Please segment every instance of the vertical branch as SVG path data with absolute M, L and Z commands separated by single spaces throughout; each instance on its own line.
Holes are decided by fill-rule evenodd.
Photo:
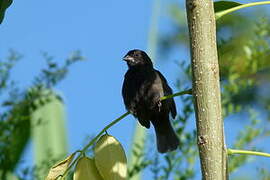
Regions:
M 224 141 L 223 122 L 221 112 L 221 107 L 219 70 L 216 41 L 216 28 L 213 4 L 213 0 L 186 0 L 186 5 L 190 39 L 191 59 L 193 79 L 193 88 L 194 104 L 196 116 L 197 134 L 197 141 L 199 149 L 201 167 L 203 179 L 224 180 L 226 179 L 226 150 Z

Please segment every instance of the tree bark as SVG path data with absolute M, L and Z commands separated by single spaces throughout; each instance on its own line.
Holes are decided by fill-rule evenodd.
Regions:
M 224 140 L 223 121 L 221 111 L 220 84 L 218 59 L 216 41 L 216 28 L 213 4 L 213 0 L 186 0 L 186 6 L 189 30 L 191 55 L 191 59 L 193 80 L 193 88 L 192 86 L 194 100 L 194 104 L 196 116 L 197 136 L 197 141 L 199 150 L 202 175 L 203 179 L 208 180 L 223 180 L 228 179 L 226 171 L 227 161 L 227 155 Z

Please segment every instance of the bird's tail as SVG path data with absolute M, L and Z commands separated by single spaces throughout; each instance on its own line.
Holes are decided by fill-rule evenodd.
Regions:
M 165 117 L 157 117 L 156 120 L 152 121 L 153 124 L 155 129 L 156 135 L 157 144 L 157 148 L 160 153 L 164 153 L 175 150 L 178 146 L 179 144 L 179 140 L 172 126 L 171 125 L 168 115 Z

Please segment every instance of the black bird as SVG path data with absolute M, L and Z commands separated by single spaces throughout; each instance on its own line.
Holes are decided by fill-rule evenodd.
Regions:
M 156 131 L 157 148 L 160 153 L 164 153 L 166 152 L 175 150 L 179 145 L 179 141 L 171 125 L 169 118 L 169 112 L 174 119 L 177 113 L 174 100 L 172 98 L 161 101 L 160 98 L 168 95 L 172 94 L 172 90 L 167 83 L 167 82 L 163 75 L 158 71 L 153 68 L 152 62 L 148 55 L 143 51 L 135 49 L 128 52 L 123 58 L 127 63 L 129 69 L 126 73 L 122 89 L 122 94 L 124 101 L 125 106 L 127 110 L 131 112 L 138 120 L 141 125 L 147 128 L 150 128 L 150 122 L 154 125 L 155 133 Z

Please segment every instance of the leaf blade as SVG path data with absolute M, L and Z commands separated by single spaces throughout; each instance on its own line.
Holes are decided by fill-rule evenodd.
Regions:
M 13 0 L 2 0 L 0 3 L 0 25 L 3 21 L 6 9 L 12 4 Z

